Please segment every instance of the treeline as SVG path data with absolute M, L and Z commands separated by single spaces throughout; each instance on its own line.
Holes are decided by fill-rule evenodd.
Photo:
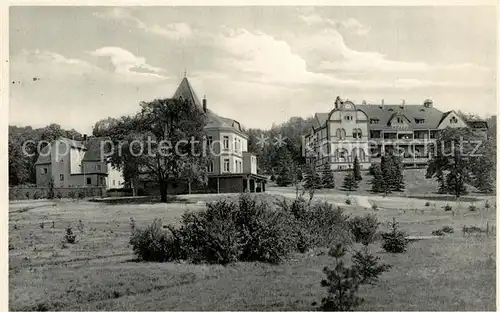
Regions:
M 270 130 L 264 130 L 251 128 L 245 131 L 249 134 L 248 150 L 256 154 L 258 159 L 258 168 L 260 173 L 270 175 L 274 174 L 277 175 L 277 171 L 279 170 L 284 159 L 287 163 L 289 159 L 294 162 L 303 163 L 302 154 L 302 136 L 310 133 L 313 123 L 314 117 L 309 117 L 305 119 L 301 117 L 291 117 L 288 121 L 278 125 L 273 124 Z
M 51 124 L 43 128 L 33 128 L 30 126 L 23 127 L 13 126 L 9 126 L 8 141 L 9 185 L 12 186 L 26 184 L 36 184 L 36 176 L 35 165 L 40 151 L 47 143 L 40 144 L 39 148 L 37 147 L 41 141 L 45 141 L 49 142 L 59 137 L 73 138 L 76 140 L 82 140 L 82 134 L 73 129 L 69 130 L 63 129 L 59 124 Z M 24 149 L 26 153 L 22 150 L 25 145 Z

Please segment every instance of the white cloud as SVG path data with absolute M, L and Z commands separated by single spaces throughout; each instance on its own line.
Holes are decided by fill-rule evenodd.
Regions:
M 164 71 L 160 68 L 147 64 L 145 58 L 136 56 L 130 52 L 122 48 L 118 47 L 103 47 L 89 53 L 92 55 L 100 57 L 109 57 L 111 62 L 115 69 L 115 73 L 122 75 L 135 76 L 141 76 L 157 78 L 162 79 L 166 77 L 158 74 Z M 147 72 L 140 72 L 136 69 L 149 71 Z
M 371 27 L 363 24 L 358 20 L 354 18 L 349 18 L 345 20 L 335 20 L 327 18 L 324 18 L 318 14 L 314 13 L 305 14 L 299 15 L 299 19 L 309 26 L 330 27 L 334 29 L 343 29 L 351 31 L 356 34 L 361 36 L 365 36 L 371 31 Z
M 184 39 L 188 38 L 192 36 L 193 32 L 191 28 L 188 24 L 182 22 L 172 23 L 164 25 L 157 25 L 159 24 L 150 25 L 137 18 L 130 14 L 127 10 L 120 8 L 115 8 L 102 12 L 95 12 L 92 14 L 96 17 L 104 19 L 111 19 L 120 21 L 124 23 L 133 23 L 137 27 L 141 29 L 146 32 L 161 36 L 171 40 L 175 40 Z

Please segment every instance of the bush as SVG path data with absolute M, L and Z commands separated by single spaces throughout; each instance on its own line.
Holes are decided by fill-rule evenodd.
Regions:
M 35 199 L 40 199 L 41 197 L 40 193 L 37 191 L 36 190 L 33 196 L 33 199 L 37 200 Z
M 61 199 L 62 198 L 62 194 L 59 192 L 57 192 L 56 197 L 56 198 Z
M 315 203 L 306 207 L 302 218 L 298 219 L 301 228 L 308 233 L 309 241 L 311 247 L 324 247 L 328 248 L 332 247 L 334 243 L 341 243 L 345 245 L 351 244 L 353 240 L 353 236 L 349 229 L 348 220 L 348 216 L 346 216 L 341 208 L 336 208 L 327 202 L 315 202 Z
M 382 247 L 386 252 L 395 253 L 401 253 L 405 252 L 408 244 L 408 240 L 406 238 L 406 234 L 400 229 L 394 217 L 391 227 L 392 228 L 390 232 L 383 233 L 382 236 L 383 242 Z
M 472 204 L 468 206 L 468 210 L 472 212 L 473 212 L 477 211 L 477 207 L 474 205 Z
M 378 205 L 376 203 L 372 203 L 371 208 L 374 210 L 378 210 Z
M 68 197 L 73 199 L 74 198 L 76 197 L 76 193 L 73 191 L 69 191 L 68 193 Z
M 491 207 L 489 201 L 486 201 L 485 204 L 484 208 L 487 209 L 489 209 Z
M 373 242 L 378 228 L 380 223 L 377 220 L 376 215 L 367 215 L 363 217 L 357 216 L 353 218 L 348 221 L 349 228 L 354 237 L 355 242 L 360 243 L 367 245 Z
M 445 234 L 443 230 L 441 229 L 437 229 L 439 230 L 434 230 L 432 231 L 432 235 L 437 236 L 444 236 Z
M 426 201 L 425 204 L 426 207 L 429 207 L 430 206 L 430 202 L 428 201 Z
M 443 226 L 441 230 L 445 233 L 453 233 L 454 231 L 452 227 L 450 226 Z
M 449 204 L 445 204 L 447 205 L 443 206 L 443 209 L 446 211 L 451 211 L 452 210 L 452 206 Z
M 282 209 L 271 210 L 266 203 L 259 204 L 248 195 L 243 194 L 237 203 L 222 200 L 207 204 L 206 210 L 194 212 L 187 212 L 182 216 L 181 227 L 166 226 L 172 235 L 167 234 L 161 230 L 161 224 L 157 221 L 145 230 L 135 230 L 130 241 L 136 254 L 140 260 L 149 261 L 166 261 L 183 259 L 195 263 L 205 262 L 210 263 L 225 264 L 237 261 L 260 261 L 272 263 L 277 263 L 281 261 L 291 252 L 297 249 L 298 235 L 298 230 L 297 222 L 291 213 Z
M 345 201 L 345 204 L 350 205 L 351 205 L 351 199 L 347 198 Z
M 76 236 L 73 232 L 71 227 L 67 227 L 66 229 L 66 233 L 64 237 L 66 242 L 70 244 L 75 244 L 76 242 Z
M 171 247 L 175 245 L 172 238 L 167 235 L 167 233 L 162 230 L 161 222 L 159 219 L 155 219 L 152 224 L 148 226 L 143 230 L 139 229 L 135 231 L 131 237 L 129 242 L 135 254 L 139 260 L 160 262 L 172 260 L 177 260 L 176 257 L 172 257 Z
M 82 199 L 85 198 L 85 192 L 81 190 L 79 192 L 78 190 L 77 197 L 78 199 Z
M 44 224 L 42 221 L 39 225 L 40 228 L 43 229 L 44 229 Z

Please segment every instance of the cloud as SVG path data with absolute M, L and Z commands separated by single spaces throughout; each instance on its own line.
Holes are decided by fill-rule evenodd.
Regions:
M 349 18 L 345 20 L 336 20 L 324 18 L 318 14 L 314 13 L 309 13 L 307 14 L 298 15 L 300 19 L 309 26 L 330 27 L 334 29 L 343 29 L 348 30 L 360 36 L 366 36 L 372 28 L 363 24 L 355 18 Z
M 435 86 L 450 86 L 480 87 L 486 83 L 494 83 L 493 74 L 489 68 L 469 63 L 449 64 L 431 64 L 423 62 L 408 62 L 389 59 L 386 55 L 377 52 L 367 51 L 357 51 L 347 46 L 342 35 L 334 29 L 324 29 L 323 31 L 306 34 L 293 34 L 289 36 L 289 41 L 293 50 L 308 60 L 308 64 L 311 69 L 326 74 L 333 73 L 340 77 L 360 78 L 366 80 L 377 80 L 381 82 L 394 82 L 399 79 L 407 79 L 427 81 L 432 81 Z M 418 84 L 403 84 L 407 86 L 423 87 L 424 83 Z M 395 88 L 401 84 L 390 83 Z
M 183 22 L 179 22 L 167 24 L 163 26 L 157 24 L 149 25 L 138 18 L 134 17 L 129 11 L 121 8 L 114 8 L 101 12 L 94 12 L 93 15 L 98 18 L 115 20 L 119 21 L 123 23 L 131 23 L 140 29 L 146 32 L 161 36 L 170 40 L 177 40 L 186 39 L 192 36 L 193 32 L 190 26 Z
M 119 47 L 103 47 L 89 53 L 92 55 L 99 57 L 109 57 L 111 62 L 115 69 L 115 73 L 128 76 L 144 76 L 162 79 L 167 78 L 157 73 L 163 72 L 162 68 L 155 67 L 146 63 L 145 57 L 139 57 L 124 49 Z

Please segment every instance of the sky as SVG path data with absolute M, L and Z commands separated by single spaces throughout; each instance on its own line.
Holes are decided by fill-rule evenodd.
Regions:
M 9 124 L 40 127 L 53 123 L 85 133 L 91 133 L 94 123 L 101 119 L 133 114 L 138 111 L 140 101 L 171 97 L 183 77 L 187 76 L 199 98 L 206 96 L 208 107 L 219 115 L 238 120 L 246 127 L 267 129 L 294 116 L 308 117 L 317 112 L 330 112 L 338 95 L 357 103 L 379 104 L 383 98 L 386 104 L 421 104 L 429 97 L 442 112 L 454 109 L 478 114 L 485 117 L 496 113 L 496 13 L 494 7 L 180 7 L 89 7 L 11 7 L 9 14 L 9 41 L 10 83 Z

